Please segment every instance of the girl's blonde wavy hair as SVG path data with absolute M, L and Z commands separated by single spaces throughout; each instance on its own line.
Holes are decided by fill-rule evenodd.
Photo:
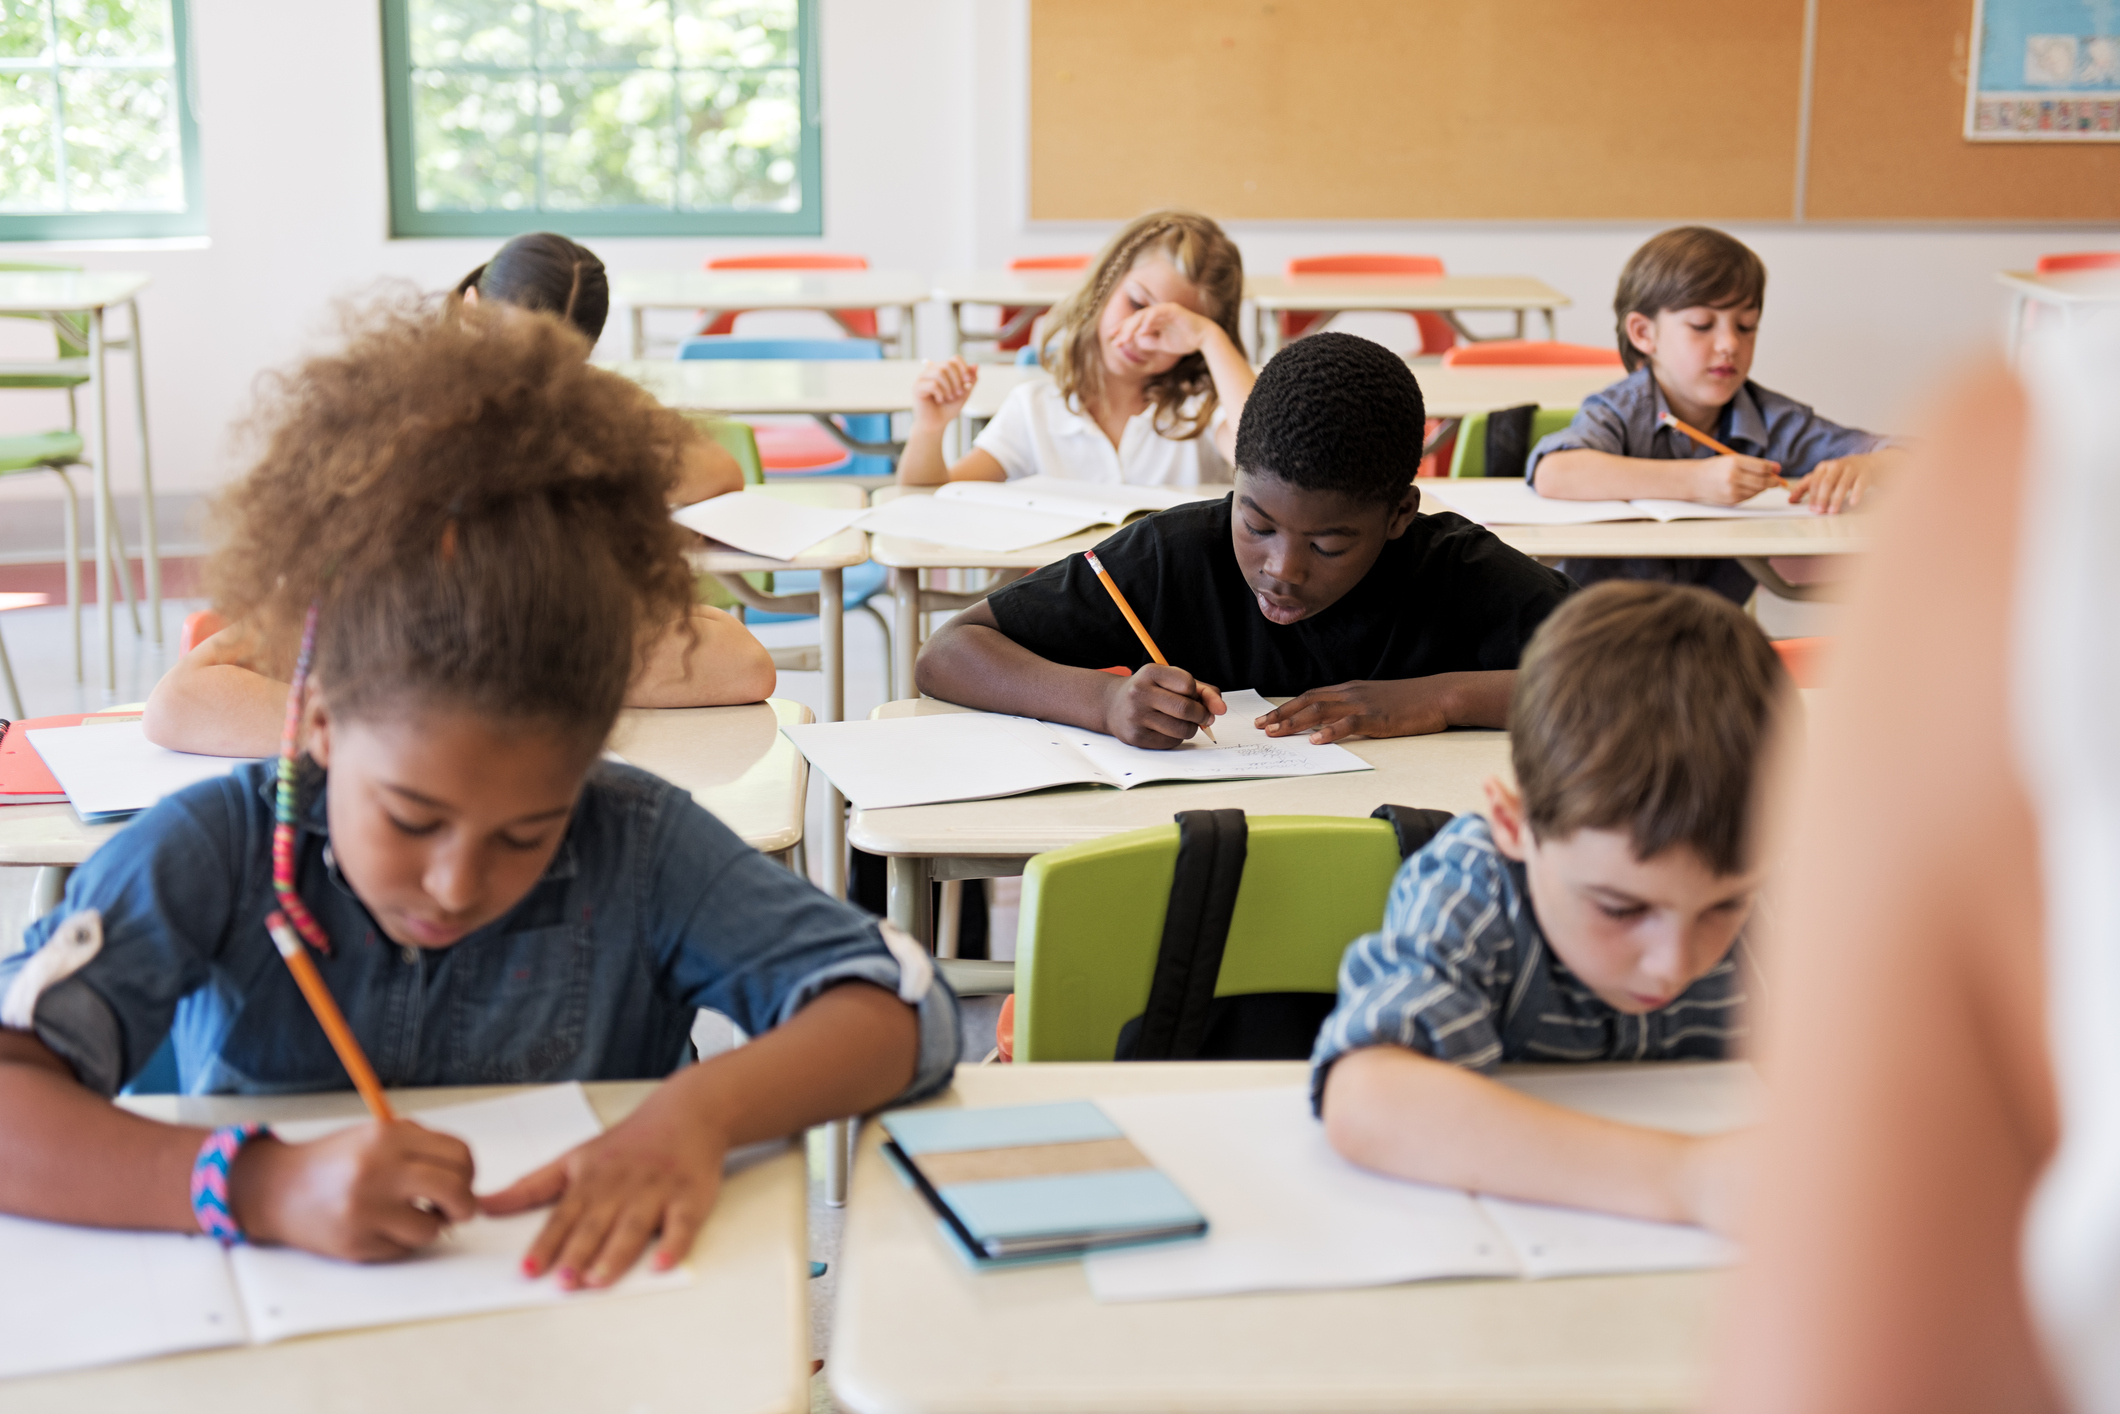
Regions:
M 1164 210 L 1139 217 L 1120 231 L 1098 256 L 1085 283 L 1051 312 L 1039 355 L 1070 407 L 1082 407 L 1100 394 L 1104 369 L 1096 331 L 1102 311 L 1121 280 L 1144 255 L 1161 254 L 1200 291 L 1207 316 L 1242 348 L 1238 319 L 1243 289 L 1242 257 L 1236 245 L 1213 220 L 1192 211 Z M 1203 354 L 1195 352 L 1149 381 L 1145 390 L 1156 413 L 1154 425 L 1159 434 L 1179 441 L 1197 437 L 1208 429 L 1219 400 Z M 1190 418 L 1180 411 L 1196 395 L 1201 399 Z

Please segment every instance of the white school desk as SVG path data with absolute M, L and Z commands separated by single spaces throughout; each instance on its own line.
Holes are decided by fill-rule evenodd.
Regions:
M 851 452 L 895 457 L 903 450 L 900 442 L 867 443 L 849 438 L 831 416 L 909 413 L 913 406 L 913 385 L 924 364 L 916 359 L 886 360 L 632 360 L 602 365 L 640 384 L 665 405 L 681 411 L 733 415 L 809 415 Z M 977 385 L 962 415 L 975 421 L 991 418 L 1016 385 L 1046 376 L 1036 368 L 994 365 L 981 367 Z
M 1230 1411 L 1429 1411 L 1678 1410 L 1696 1407 L 1703 1391 L 1719 1273 L 1674 1273 L 1542 1281 L 1439 1281 L 1355 1290 L 1249 1294 L 1195 1300 L 1099 1305 L 1078 1262 L 973 1273 L 947 1247 L 927 1206 L 889 1170 L 878 1149 L 881 1127 L 871 1125 L 861 1144 L 846 1228 L 828 1376 L 840 1405 L 856 1414 L 1047 1414 L 1057 1411 L 1224 1414 Z M 1228 1089 L 1299 1083 L 1307 1072 L 1302 1062 L 961 1065 L 953 1090 L 934 1103 L 991 1106 L 1154 1091 Z
M 50 371 L 87 375 L 89 437 L 87 453 L 93 469 L 97 599 L 103 643 L 106 693 L 115 692 L 116 680 L 111 546 L 118 537 L 110 484 L 106 353 L 124 349 L 132 355 L 141 468 L 143 556 L 155 643 L 161 643 L 161 581 L 147 423 L 143 352 L 137 296 L 151 278 L 142 272 L 47 272 L 0 272 L 0 313 L 41 315 L 84 314 L 88 317 L 88 353 L 84 359 L 55 360 L 48 364 L 10 364 L 10 372 Z M 128 311 L 127 337 L 119 341 L 107 337 L 105 312 L 119 305 Z M 81 648 L 77 638 L 75 648 L 77 667 Z
M 710 318 L 719 311 L 772 310 L 897 310 L 899 319 L 896 343 L 902 356 L 913 352 L 913 309 L 928 297 L 929 282 L 915 274 L 856 270 L 702 270 L 618 275 L 611 280 L 612 303 L 629 309 L 629 355 L 637 360 L 645 354 L 644 313 L 650 309 L 700 310 Z
M 1074 291 L 1090 273 L 1087 268 L 1075 270 L 989 271 L 949 273 L 937 277 L 930 297 L 949 306 L 951 321 L 952 353 L 961 353 L 967 339 L 988 344 L 1027 329 L 1035 319 Z M 966 304 L 1020 309 L 1021 313 L 1007 328 L 967 333 L 961 320 Z
M 2008 338 L 2008 357 L 2014 364 L 2023 339 L 2029 306 L 2039 303 L 2059 310 L 2065 323 L 2072 323 L 2079 313 L 2097 306 L 2120 309 L 2120 268 L 2041 273 L 2033 271 L 1999 271 L 1997 280 L 2012 293 L 2012 306 Z
M 1262 362 L 1279 346 L 1279 312 L 1311 312 L 1329 317 L 1342 312 L 1367 310 L 1436 312 L 1447 317 L 1466 311 L 1506 311 L 1515 314 L 1515 337 L 1523 337 L 1527 310 L 1544 314 L 1549 339 L 1556 337 L 1555 311 L 1572 303 L 1568 296 L 1532 277 L 1387 274 L 1256 276 L 1247 281 L 1247 292 L 1255 311 L 1254 355 Z
M 0 1384 L 0 1404 L 12 1414 L 91 1410 L 153 1410 L 176 1414 L 217 1414 L 435 1410 L 472 1411 L 690 1410 L 748 1414 L 792 1414 L 809 1409 L 806 1172 L 802 1153 L 793 1146 L 728 1178 L 689 1259 L 693 1283 L 676 1291 L 322 1335 L 272 1344 L 195 1353 Z M 290 1097 L 154 1097 L 126 1102 L 157 1119 L 217 1125 L 250 1119 L 280 1120 L 361 1114 L 358 1098 L 349 1093 Z M 631 1112 L 654 1087 L 644 1082 L 588 1085 L 591 1102 L 607 1127 Z M 392 1092 L 403 1112 L 491 1097 L 506 1090 L 483 1088 Z
M 627 709 L 614 730 L 608 747 L 630 762 L 683 788 L 751 846 L 788 862 L 802 839 L 808 764 L 779 731 L 780 726 L 808 723 L 814 715 L 804 705 L 777 697 L 762 704 L 680 709 Z M 85 825 L 69 804 L 0 806 L 0 866 L 38 866 L 29 917 L 38 918 L 57 904 L 68 870 L 81 864 L 125 824 Z
M 1462 813 L 1484 808 L 1482 785 L 1489 776 L 1510 774 L 1508 734 L 1502 731 L 1457 730 L 1425 736 L 1349 741 L 1342 744 L 1376 769 L 1325 776 L 1142 785 L 1124 791 L 1102 786 L 1067 787 L 996 799 L 853 812 L 848 835 L 855 847 L 887 857 L 890 919 L 919 940 L 929 939 L 930 881 L 1016 875 L 1034 854 L 1139 828 L 1169 824 L 1177 811 L 1233 807 L 1255 814 L 1305 814 L 1365 817 L 1378 805 L 1390 803 Z M 871 716 L 880 718 L 960 712 L 968 709 L 924 698 L 882 704 Z

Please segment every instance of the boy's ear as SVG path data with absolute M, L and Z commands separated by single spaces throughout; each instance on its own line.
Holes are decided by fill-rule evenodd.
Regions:
M 1486 812 L 1497 847 L 1504 856 L 1521 863 L 1528 855 L 1531 838 L 1521 794 L 1498 776 L 1491 776 L 1482 784 L 1487 806 Z
M 1387 539 L 1396 539 L 1403 535 L 1416 516 L 1420 501 L 1419 488 L 1410 482 L 1404 494 L 1392 510 L 1387 525 Z
M 1624 328 L 1630 343 L 1643 355 L 1653 357 L 1655 350 L 1655 323 L 1649 316 L 1637 311 L 1625 315 Z

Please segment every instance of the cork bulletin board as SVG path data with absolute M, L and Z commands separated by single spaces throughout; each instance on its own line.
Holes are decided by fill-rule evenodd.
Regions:
M 1030 0 L 1029 215 L 1032 220 L 1116 220 L 1159 205 L 1186 205 L 1232 220 L 2120 221 L 2120 146 L 1970 144 L 1963 136 L 1971 0 L 1749 0 L 1745 5 L 1653 0 Z

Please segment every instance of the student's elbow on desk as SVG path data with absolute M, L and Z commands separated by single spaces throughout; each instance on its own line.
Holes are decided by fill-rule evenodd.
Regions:
M 770 696 L 778 680 L 771 654 L 738 619 L 719 610 L 699 604 L 690 613 L 690 634 L 674 624 L 646 652 L 628 688 L 625 704 L 631 707 L 690 707 L 759 702 Z

